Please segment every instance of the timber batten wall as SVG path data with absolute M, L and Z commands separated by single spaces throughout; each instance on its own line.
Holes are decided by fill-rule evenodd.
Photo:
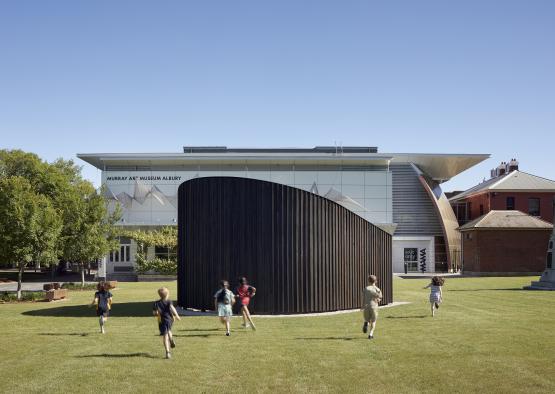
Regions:
M 369 274 L 377 275 L 384 297 L 381 304 L 392 303 L 391 235 L 340 205 L 310 192 L 276 183 L 244 178 L 226 177 L 195 178 L 180 185 L 178 193 L 178 303 L 185 308 L 214 309 L 213 295 L 221 278 L 229 280 L 233 289 L 239 276 L 246 276 L 257 289 L 252 308 L 257 313 L 280 314 L 319 312 L 360 308 L 362 301 L 362 290 Z

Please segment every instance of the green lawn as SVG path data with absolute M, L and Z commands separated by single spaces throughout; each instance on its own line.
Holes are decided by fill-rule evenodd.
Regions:
M 162 359 L 164 354 L 155 319 L 149 316 L 151 304 L 160 283 L 125 283 L 113 291 L 115 303 L 105 336 L 97 333 L 98 326 L 94 311 L 84 306 L 92 297 L 92 292 L 72 292 L 70 301 L 0 305 L 0 319 L 3 331 L 0 340 L 0 392 L 37 392 L 41 391 L 82 392 L 102 391 L 115 392 L 331 392 L 555 392 L 555 292 L 524 291 L 519 289 L 533 278 L 519 278 L 495 278 L 447 279 L 444 289 L 444 302 L 435 318 L 429 316 L 428 291 L 421 289 L 428 281 L 416 279 L 395 279 L 395 299 L 411 304 L 381 310 L 374 341 L 370 341 L 361 333 L 361 313 L 305 318 L 257 318 L 257 333 L 241 329 L 237 317 L 232 320 L 232 337 L 226 338 L 215 317 L 187 317 L 173 326 L 178 345 L 171 360 Z M 175 296 L 175 282 L 168 285 Z

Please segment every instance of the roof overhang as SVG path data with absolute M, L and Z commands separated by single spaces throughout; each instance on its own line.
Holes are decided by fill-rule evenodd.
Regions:
M 110 166 L 175 166 L 198 165 L 296 165 L 385 165 L 397 163 L 413 163 L 428 176 L 437 182 L 443 182 L 490 157 L 490 154 L 431 154 L 409 153 L 343 153 L 339 154 L 331 153 L 280 152 L 276 150 L 276 152 L 214 153 L 106 153 L 76 154 L 80 159 L 102 170 Z
M 418 166 L 418 168 L 432 179 L 441 183 L 447 181 L 458 174 L 489 158 L 490 154 L 419 154 L 405 153 L 397 154 L 393 154 L 392 164 L 405 162 L 409 162 Z

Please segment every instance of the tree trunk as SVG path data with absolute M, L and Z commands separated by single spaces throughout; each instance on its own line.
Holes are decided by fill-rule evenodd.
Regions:
M 81 282 L 81 286 L 84 287 L 85 285 L 85 274 L 84 263 L 80 263 Z
M 25 263 L 20 263 L 19 267 L 18 276 L 17 296 L 17 300 L 21 300 L 22 292 L 22 282 L 23 274 L 25 266 Z

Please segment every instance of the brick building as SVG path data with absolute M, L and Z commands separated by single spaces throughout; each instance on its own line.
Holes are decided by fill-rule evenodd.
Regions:
M 463 192 L 456 193 L 450 196 L 449 199 L 460 226 L 493 210 L 513 210 L 520 211 L 549 222 L 553 224 L 553 215 L 552 202 L 555 195 L 555 181 L 519 171 L 517 162 L 514 158 L 508 163 L 502 163 L 496 168 L 491 171 L 491 178 Z
M 553 225 L 539 218 L 514 210 L 492 210 L 486 214 L 459 227 L 462 235 L 463 263 L 463 273 L 471 275 L 496 274 L 539 274 L 545 267 L 546 251 L 553 227 Z

